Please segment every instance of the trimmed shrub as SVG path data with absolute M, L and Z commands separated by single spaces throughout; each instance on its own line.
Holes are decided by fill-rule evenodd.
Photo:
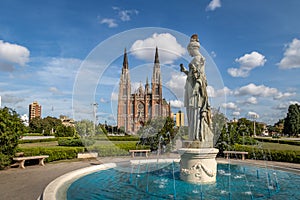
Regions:
M 288 140 L 273 139 L 267 138 L 255 138 L 255 140 L 263 142 L 268 142 L 275 143 L 284 144 L 295 145 L 300 146 L 300 141 Z
M 150 147 L 148 146 L 136 146 L 136 143 L 119 143 L 117 144 L 110 144 L 98 146 L 94 146 L 88 147 L 87 148 L 88 151 L 97 152 L 100 157 L 111 156 L 122 156 L 129 155 L 129 150 L 132 149 L 150 149 Z
M 43 139 L 29 140 L 19 140 L 18 143 L 20 144 L 29 143 L 33 143 L 48 142 L 56 141 L 59 139 L 57 138 L 46 138 L 48 139 Z
M 61 146 L 68 146 L 79 147 L 90 146 L 94 144 L 95 142 L 96 141 L 87 139 L 71 138 L 59 138 L 58 141 L 58 145 Z
M 250 146 L 244 145 L 235 144 L 232 148 L 231 150 L 240 151 L 247 151 L 248 153 L 248 158 L 252 159 L 263 160 L 276 161 L 285 162 L 300 163 L 300 151 L 284 150 L 280 150 L 266 149 L 258 148 L 254 146 Z
M 82 147 L 35 147 L 29 148 L 25 147 L 27 148 L 19 148 L 18 151 L 23 152 L 25 156 L 47 155 L 49 155 L 49 158 L 45 159 L 46 162 L 56 161 L 57 160 L 72 159 L 77 158 L 77 154 L 80 153 L 84 152 L 84 148 Z
M 101 134 L 94 136 L 93 135 L 92 139 L 97 140 L 104 141 L 102 140 L 117 141 L 139 141 L 140 139 L 139 137 L 131 136 L 107 136 L 103 134 L 99 135 Z
M 11 161 L 11 156 L 10 156 L 0 153 L 0 169 L 4 169 L 6 166 L 10 165 Z

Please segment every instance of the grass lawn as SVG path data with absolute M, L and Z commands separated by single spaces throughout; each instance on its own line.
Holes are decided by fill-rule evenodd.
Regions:
M 96 143 L 92 146 L 106 145 L 121 144 L 135 144 L 138 142 L 136 141 L 106 141 L 96 140 Z
M 299 151 L 300 153 L 300 146 L 284 144 L 274 143 L 263 142 L 259 142 L 259 145 L 255 146 L 257 148 L 267 149 L 274 150 L 286 150 Z
M 48 146 L 46 147 L 54 146 L 58 146 L 58 142 L 56 141 L 53 141 L 49 142 L 45 142 L 29 143 L 19 144 L 18 147 L 23 148 L 38 147 L 43 147 Z

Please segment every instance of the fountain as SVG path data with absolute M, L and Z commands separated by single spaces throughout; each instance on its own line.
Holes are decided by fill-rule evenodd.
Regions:
M 205 72 L 205 59 L 199 51 L 200 45 L 197 34 L 193 34 L 187 48 L 190 55 L 194 58 L 189 64 L 189 71 L 180 63 L 180 70 L 187 75 L 185 90 L 184 103 L 187 112 L 189 140 L 183 142 L 183 148 L 179 149 L 179 153 L 181 154 L 180 171 L 180 178 L 184 181 L 195 183 L 213 183 L 216 181 L 217 163 L 215 158 L 218 152 L 218 149 L 213 148 L 213 143 L 214 135 L 212 131 L 211 112 L 208 100 L 207 89 L 207 82 Z
M 69 187 L 66 192 L 66 200 L 89 199 L 174 199 L 178 200 L 185 199 L 227 199 L 225 200 L 238 199 L 293 199 L 299 192 L 297 187 L 300 182 L 300 176 L 295 174 L 275 170 L 263 167 L 249 166 L 229 164 L 218 164 L 216 182 L 213 184 L 193 184 L 181 180 L 180 175 L 180 167 L 178 163 L 170 160 L 166 160 L 159 163 L 160 166 L 158 170 L 150 170 L 148 168 L 155 169 L 157 164 L 156 159 L 149 159 L 148 162 L 135 162 L 130 164 L 134 165 L 137 173 L 132 177 L 132 181 L 128 182 L 129 171 L 131 170 L 131 166 L 118 165 L 115 167 L 95 172 L 84 176 L 74 181 Z M 260 176 L 257 179 L 257 171 L 259 171 Z M 293 180 L 293 185 L 289 180 Z
M 183 142 L 183 147 L 178 151 L 181 155 L 181 159 L 163 159 L 159 153 L 156 159 L 132 160 L 126 162 L 110 163 L 95 165 L 66 174 L 56 179 L 47 186 L 40 198 L 45 200 L 60 199 L 74 200 L 79 199 L 184 199 L 267 199 L 275 197 L 275 199 L 292 199 L 300 195 L 298 188 L 300 183 L 300 176 L 295 174 L 270 169 L 265 165 L 261 167 L 242 165 L 236 165 L 229 163 L 223 164 L 217 163 L 215 158 L 218 150 L 213 147 L 213 140 L 214 136 L 211 130 L 211 116 L 206 91 L 206 80 L 204 70 L 205 60 L 198 50 L 200 46 L 197 35 L 192 35 L 188 49 L 190 53 L 194 58 L 189 65 L 189 72 L 181 64 L 181 71 L 187 74 L 186 94 L 185 105 L 187 108 L 187 112 L 189 127 L 189 139 Z M 157 152 L 160 153 L 161 149 Z

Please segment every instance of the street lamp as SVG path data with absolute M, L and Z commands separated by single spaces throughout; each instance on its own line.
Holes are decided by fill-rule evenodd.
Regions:
M 255 122 L 256 124 L 256 119 L 260 117 L 259 116 L 257 113 L 253 112 L 248 112 L 248 116 L 249 116 L 253 119 L 254 123 L 253 122 L 254 126 L 253 129 L 254 133 L 253 137 L 256 137 L 256 129 Z
M 95 102 L 91 104 L 93 107 L 93 113 L 94 127 L 94 132 L 96 132 L 96 122 L 97 118 L 96 113 L 97 113 L 98 103 Z

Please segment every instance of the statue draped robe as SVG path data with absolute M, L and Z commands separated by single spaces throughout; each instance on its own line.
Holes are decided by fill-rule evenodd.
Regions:
M 195 141 L 195 140 L 203 142 L 212 142 L 213 138 L 213 134 L 211 130 L 211 113 L 208 101 L 208 97 L 206 88 L 207 84 L 205 73 L 205 58 L 201 54 L 194 56 L 193 60 L 189 64 L 189 70 L 183 71 L 187 74 L 187 78 L 185 88 L 184 106 L 186 107 L 187 113 L 189 135 L 189 139 Z

